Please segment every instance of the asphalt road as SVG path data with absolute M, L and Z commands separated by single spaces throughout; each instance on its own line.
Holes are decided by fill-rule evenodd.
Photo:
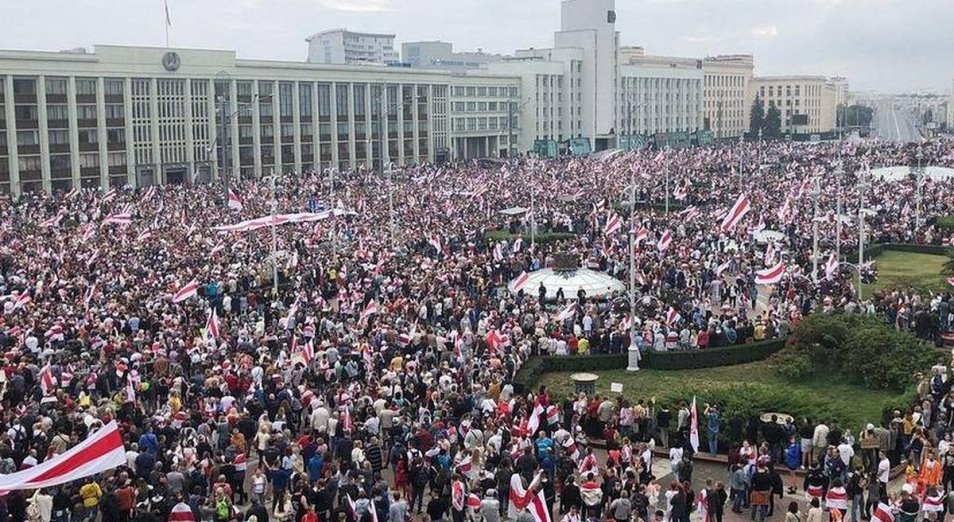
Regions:
M 884 101 L 877 106 L 873 123 L 876 135 L 881 139 L 886 141 L 907 142 L 920 142 L 922 138 L 915 126 L 913 121 L 914 115 L 909 109 L 895 109 L 894 101 Z

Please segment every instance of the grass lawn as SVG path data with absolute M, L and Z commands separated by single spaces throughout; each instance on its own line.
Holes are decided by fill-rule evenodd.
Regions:
M 946 281 L 946 277 L 942 273 L 943 266 L 948 259 L 946 256 L 894 251 L 889 250 L 883 253 L 875 259 L 878 272 L 878 280 L 873 284 L 864 286 L 864 292 L 868 296 L 877 291 L 911 287 L 923 291 L 929 290 L 936 293 L 948 290 L 950 286 Z
M 656 397 L 657 403 L 669 405 L 675 415 L 675 402 L 685 400 L 688 404 L 696 394 L 701 416 L 702 403 L 712 403 L 718 405 L 724 414 L 738 413 L 745 415 L 772 411 L 791 414 L 797 417 L 808 416 L 814 419 L 837 419 L 843 428 L 848 428 L 854 433 L 869 422 L 878 423 L 885 408 L 905 404 L 911 395 L 882 391 L 872 391 L 826 378 L 794 384 L 776 375 L 773 361 L 768 360 L 745 364 L 705 369 L 672 371 L 645 369 L 631 373 L 623 369 L 598 373 L 597 394 L 609 394 L 611 381 L 624 384 L 624 396 L 632 402 Z M 556 400 L 574 395 L 574 386 L 569 373 L 551 373 L 544 375 L 540 384 L 546 384 Z

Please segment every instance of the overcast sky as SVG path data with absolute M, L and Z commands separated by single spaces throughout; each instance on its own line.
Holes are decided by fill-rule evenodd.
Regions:
M 623 45 L 643 45 L 649 53 L 691 57 L 735 53 L 754 53 L 757 75 L 794 74 L 846 75 L 853 89 L 886 92 L 910 92 L 921 89 L 949 93 L 954 75 L 954 0 L 617 0 L 617 26 Z M 517 48 L 552 46 L 552 33 L 559 28 L 559 0 L 167 0 L 173 25 L 169 32 L 172 47 L 235 49 L 242 58 L 304 60 L 308 51 L 304 37 L 327 28 L 344 27 L 354 30 L 396 33 L 398 41 L 441 40 L 453 42 L 456 49 L 508 53 Z M 164 45 L 163 0 L 0 0 L 0 48 L 56 50 L 97 44 Z

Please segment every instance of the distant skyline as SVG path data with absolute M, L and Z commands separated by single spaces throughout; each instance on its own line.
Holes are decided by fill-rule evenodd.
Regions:
M 617 22 L 621 45 L 644 47 L 649 54 L 694 57 L 721 54 L 754 54 L 756 75 L 811 74 L 848 77 L 852 90 L 903 93 L 925 90 L 949 94 L 954 76 L 954 41 L 948 34 L 954 23 L 954 11 L 949 0 L 648 0 L 616 0 Z M 399 42 L 438 39 L 454 43 L 455 50 L 510 54 L 516 49 L 552 47 L 554 31 L 559 30 L 560 0 L 168 0 L 171 22 L 169 46 L 235 50 L 240 58 L 304 61 L 307 55 L 307 36 L 326 29 L 343 28 L 358 31 L 395 33 Z M 99 44 L 165 46 L 165 18 L 163 0 L 35 0 L 28 2 L 11 0 L 0 6 L 0 49 L 60 50 Z

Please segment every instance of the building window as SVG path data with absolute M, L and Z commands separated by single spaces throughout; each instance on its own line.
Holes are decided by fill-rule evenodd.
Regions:
M 14 94 L 20 94 L 27 95 L 36 94 L 36 80 L 31 78 L 14 78 L 13 82 Z
M 68 119 L 68 106 L 65 104 L 51 104 L 47 106 L 47 117 L 48 121 L 60 121 Z
M 348 104 L 349 96 L 347 84 L 336 84 L 335 88 L 337 115 L 341 118 L 346 118 L 348 114 Z
M 75 80 L 76 88 L 76 95 L 92 96 L 96 94 L 96 80 L 92 79 L 83 78 L 79 78 Z
M 104 94 L 108 96 L 119 96 L 123 95 L 124 91 L 124 81 L 120 79 L 108 79 L 104 81 Z
M 67 91 L 67 80 L 64 78 L 46 78 L 45 85 L 47 95 L 66 95 Z
M 292 84 L 287 82 L 283 82 L 279 84 L 279 99 L 280 117 L 285 118 L 291 118 L 293 114 L 293 107 Z
M 242 97 L 252 97 L 252 81 L 240 81 L 236 83 L 237 96 Z
M 363 118 L 366 113 L 366 84 L 353 84 L 354 96 L 354 113 L 356 118 L 358 117 Z
M 330 89 L 331 86 L 327 84 L 318 84 L 317 89 L 318 115 L 320 117 L 330 117 L 331 113 L 330 102 L 331 98 Z
M 49 143 L 52 145 L 64 145 L 69 144 L 69 131 L 64 129 L 53 129 L 48 131 L 49 137 Z
M 312 117 L 312 94 L 313 84 L 309 83 L 299 83 L 299 104 L 300 116 L 305 117 Z

